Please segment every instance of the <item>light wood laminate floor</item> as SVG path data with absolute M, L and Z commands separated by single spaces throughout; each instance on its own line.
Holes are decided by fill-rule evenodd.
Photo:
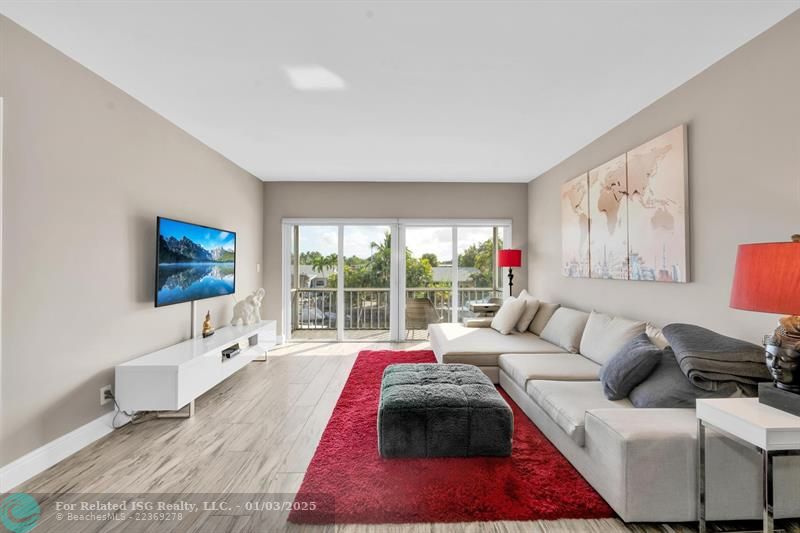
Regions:
M 234 493 L 257 492 L 291 493 L 296 491 L 346 380 L 358 352 L 367 349 L 429 349 L 428 343 L 305 343 L 284 346 L 271 352 L 266 363 L 254 362 L 198 399 L 195 417 L 185 420 L 155 419 L 124 427 L 101 439 L 17 488 L 19 492 L 44 493 Z M 427 532 L 575 532 L 656 531 L 683 532 L 696 530 L 692 525 L 626 525 L 617 519 L 451 524 L 300 526 L 285 523 L 284 518 L 265 524 L 247 524 L 248 517 L 229 515 L 210 517 L 206 523 L 187 526 L 186 531 L 264 531 Z M 140 531 L 162 531 L 151 528 Z

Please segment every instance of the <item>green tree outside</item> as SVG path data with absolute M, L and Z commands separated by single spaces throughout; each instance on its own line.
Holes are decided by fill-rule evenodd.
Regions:
M 493 287 L 494 265 L 493 242 L 490 238 L 480 243 L 469 246 L 463 253 L 459 255 L 459 266 L 464 267 L 475 267 L 479 271 L 470 275 L 473 286 L 478 287 Z M 502 241 L 498 240 L 499 247 L 502 248 Z
M 370 243 L 371 253 L 370 258 L 361 258 L 356 256 L 346 257 L 344 261 L 345 286 L 349 288 L 388 288 L 390 284 L 391 252 L 391 234 L 386 233 L 382 242 L 374 242 Z M 459 266 L 477 268 L 479 272 L 473 273 L 470 277 L 470 285 L 477 287 L 493 287 L 494 266 L 492 249 L 494 244 L 490 238 L 483 242 L 469 246 L 458 258 Z M 410 288 L 417 287 L 447 287 L 451 284 L 444 282 L 433 282 L 433 267 L 439 266 L 440 262 L 434 253 L 425 253 L 419 258 L 414 256 L 410 249 L 406 248 L 405 252 L 406 266 L 406 286 Z M 300 264 L 312 265 L 313 270 L 321 273 L 326 269 L 336 269 L 338 261 L 336 253 L 325 256 L 316 251 L 300 253 Z M 328 286 L 335 288 L 338 276 L 333 272 L 328 278 Z

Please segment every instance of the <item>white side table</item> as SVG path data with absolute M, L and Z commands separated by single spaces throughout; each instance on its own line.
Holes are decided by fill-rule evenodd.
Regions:
M 711 428 L 734 440 L 739 442 L 761 454 L 763 467 L 764 498 L 763 507 L 763 532 L 774 533 L 773 457 L 777 456 L 800 455 L 800 418 L 780 410 L 759 403 L 757 398 L 734 398 L 732 399 L 699 399 L 696 404 L 696 413 L 698 421 L 697 444 L 697 507 L 699 526 L 699 533 L 706 533 L 705 507 L 706 503 L 705 470 L 705 429 Z

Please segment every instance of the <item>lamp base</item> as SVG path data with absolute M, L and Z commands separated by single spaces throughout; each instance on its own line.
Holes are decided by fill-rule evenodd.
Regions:
M 792 347 L 796 349 L 800 348 L 800 316 L 795 315 L 793 316 L 785 316 L 779 320 L 780 324 L 774 333 L 775 338 L 779 341 L 779 345 L 786 347 Z
M 778 388 L 774 382 L 764 383 L 759 383 L 758 390 L 758 398 L 760 403 L 787 412 L 796 416 L 800 416 L 800 394 Z

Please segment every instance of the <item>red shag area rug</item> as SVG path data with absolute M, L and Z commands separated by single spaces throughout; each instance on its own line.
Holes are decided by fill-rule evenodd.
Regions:
M 394 363 L 435 363 L 433 351 L 362 351 L 356 361 L 307 471 L 288 521 L 307 524 L 452 522 L 615 517 L 614 512 L 503 391 L 499 390 L 514 412 L 513 452 L 510 457 L 383 459 L 377 449 L 377 414 L 382 374 L 385 367 Z

